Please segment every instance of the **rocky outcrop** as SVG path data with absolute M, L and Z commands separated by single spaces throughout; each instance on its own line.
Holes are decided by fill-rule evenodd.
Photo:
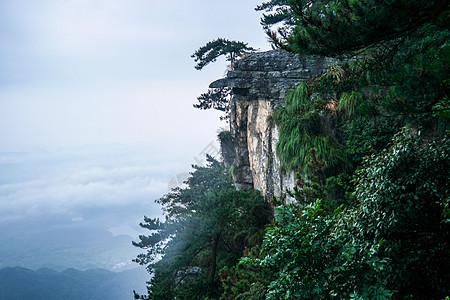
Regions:
M 299 83 L 306 81 L 326 71 L 328 65 L 338 62 L 329 58 L 309 56 L 301 57 L 297 55 L 280 50 L 275 50 L 252 54 L 236 62 L 233 70 L 228 72 L 226 77 L 210 83 L 210 88 L 216 88 L 227 87 L 232 88 L 232 92 L 230 120 L 230 130 L 234 143 L 234 155 L 226 157 L 232 157 L 233 161 L 228 163 L 232 165 L 233 175 L 237 189 L 252 187 L 261 191 L 266 198 L 282 195 L 286 188 L 292 188 L 295 183 L 293 173 L 283 174 L 280 169 L 280 164 L 275 153 L 275 149 L 278 137 L 277 127 L 270 120 L 270 116 L 283 101 L 287 93 L 296 88 Z

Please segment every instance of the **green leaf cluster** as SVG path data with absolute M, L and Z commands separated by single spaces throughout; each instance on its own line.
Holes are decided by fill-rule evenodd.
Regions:
M 301 83 L 297 89 L 287 95 L 285 101 L 285 105 L 278 109 L 273 115 L 273 119 L 278 127 L 279 133 L 279 139 L 276 148 L 277 154 L 282 164 L 283 168 L 302 173 L 300 174 L 314 173 L 313 169 L 318 164 L 311 165 L 312 160 L 316 160 L 323 165 L 323 169 L 328 171 L 342 168 L 345 163 L 345 158 L 340 145 L 337 142 L 336 136 L 332 130 L 334 123 L 334 118 L 324 117 L 322 112 L 323 103 L 321 99 L 317 97 L 310 97 L 307 84 Z
M 290 0 L 265 2 L 256 9 L 271 13 L 263 16 L 262 23 L 266 30 L 282 26 L 273 35 L 276 45 L 301 54 L 324 55 L 345 58 L 346 63 L 330 66 L 327 72 L 300 85 L 286 97 L 284 104 L 274 113 L 273 118 L 279 130 L 279 139 L 276 150 L 283 170 L 296 172 L 298 180 L 290 195 L 297 200 L 276 207 L 274 221 L 267 231 L 261 247 L 255 248 L 227 273 L 225 299 L 346 299 L 444 299 L 450 290 L 449 231 L 449 185 L 450 171 L 448 128 L 449 92 L 448 72 L 449 54 L 448 2 L 442 1 L 352 1 L 311 1 Z
M 285 202 L 273 199 L 272 203 L 282 204 L 275 208 L 275 218 L 264 234 L 262 230 L 271 219 L 272 210 L 256 191 L 235 191 L 231 179 L 221 163 L 211 160 L 207 167 L 195 167 L 186 189 L 177 189 L 158 200 L 168 216 L 164 222 L 146 218 L 141 226 L 152 231 L 134 244 L 148 251 L 135 260 L 148 266 L 153 275 L 149 288 L 148 299 L 352 299 L 444 299 L 450 290 L 450 244 L 450 188 L 448 71 L 449 57 L 448 2 L 441 0 L 432 1 L 372 0 L 271 0 L 258 5 L 257 10 L 265 12 L 261 22 L 275 46 L 302 54 L 324 55 L 343 58 L 345 63 L 329 66 L 327 72 L 299 85 L 272 116 L 280 134 L 276 149 L 283 170 L 296 172 L 298 180 L 289 195 L 296 200 Z M 240 52 L 253 51 L 242 43 L 216 39 L 193 54 L 199 70 L 223 54 L 232 64 Z M 212 91 L 199 100 L 199 108 L 227 109 L 227 101 L 221 101 L 220 91 Z
M 229 68 L 232 70 L 237 59 L 257 50 L 240 41 L 231 41 L 223 38 L 219 38 L 209 42 L 194 52 L 191 56 L 197 64 L 195 66 L 196 70 L 201 70 L 207 65 L 216 61 L 218 57 L 225 56 L 226 60 L 230 62 Z M 224 116 L 220 117 L 223 120 L 228 119 L 231 107 L 231 89 L 226 87 L 220 88 L 210 88 L 206 93 L 202 93 L 197 99 L 199 103 L 192 105 L 196 108 L 201 109 L 212 109 L 210 108 L 225 112 Z
M 237 191 L 234 187 L 230 175 L 222 163 L 208 157 L 209 164 L 205 167 L 196 166 L 187 181 L 187 187 L 183 189 L 177 188 L 155 202 L 162 204 L 167 219 L 163 222 L 157 219 L 146 218 L 141 226 L 151 231 L 150 235 L 143 235 L 139 237 L 140 241 L 132 243 L 136 246 L 146 250 L 146 252 L 138 256 L 135 261 L 146 266 L 153 276 L 148 285 L 149 294 L 144 299 L 214 299 L 218 297 L 222 290 L 220 283 L 219 272 L 222 268 L 234 265 L 246 247 L 251 247 L 261 242 L 264 232 L 264 227 L 271 219 L 272 211 L 269 205 L 257 191 Z
M 292 29 L 295 23 L 295 18 L 291 8 L 288 0 L 270 0 L 259 5 L 254 9 L 257 11 L 264 11 L 263 15 L 261 19 L 261 24 L 263 27 L 273 48 L 281 48 L 291 50 L 289 46 L 286 42 L 288 36 L 292 33 Z M 273 27 L 277 27 L 274 31 Z
M 448 20 L 448 4 L 445 0 L 429 1 L 425 2 L 417 0 L 412 1 L 392 0 L 379 1 L 375 0 L 358 1 L 354 0 L 328 1 L 320 0 L 287 0 L 295 25 L 291 34 L 287 38 L 286 42 L 296 51 L 332 56 L 341 55 L 346 55 L 350 52 L 363 50 L 376 44 L 402 40 L 424 24 L 433 23 L 441 25 Z
M 445 297 L 450 285 L 450 277 L 447 272 L 450 234 L 447 218 L 450 169 L 449 151 L 450 143 L 446 138 L 440 143 L 428 143 L 412 130 L 405 130 L 394 137 L 392 146 L 379 154 L 366 158 L 355 180 L 355 194 L 357 201 L 349 207 L 338 206 L 331 210 L 324 207 L 325 199 L 309 197 L 309 203 L 305 201 L 282 205 L 276 208 L 274 224 L 267 229 L 260 253 L 255 257 L 241 259 L 243 265 L 260 267 L 260 274 L 271 274 L 258 282 L 265 283 L 265 299 L 378 299 L 395 298 L 440 299 Z M 242 274 L 253 274 L 242 268 Z
M 200 70 L 210 63 L 215 62 L 217 58 L 223 55 L 227 58 L 225 59 L 230 62 L 232 69 L 234 64 L 234 63 L 240 56 L 256 51 L 256 49 L 249 47 L 246 43 L 238 41 L 231 41 L 223 38 L 219 38 L 209 42 L 205 45 L 201 47 L 197 50 L 191 56 L 197 64 L 196 63 L 195 69 Z
M 220 117 L 221 120 L 225 120 L 229 118 L 229 116 L 231 109 L 231 88 L 225 87 L 221 88 L 210 88 L 206 93 L 202 93 L 197 99 L 198 103 L 193 105 L 194 107 L 202 110 L 211 109 L 215 109 L 224 112 L 224 115 Z

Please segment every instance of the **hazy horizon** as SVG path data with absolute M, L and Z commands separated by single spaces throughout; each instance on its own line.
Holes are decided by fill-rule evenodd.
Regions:
M 201 111 L 192 107 L 199 95 L 207 90 L 209 83 L 223 76 L 227 63 L 222 59 L 200 72 L 194 69 L 195 64 L 190 55 L 207 42 L 218 37 L 247 42 L 251 46 L 265 51 L 269 46 L 259 22 L 260 14 L 253 9 L 261 1 L 240 1 L 216 2 L 196 0 L 187 2 L 179 0 L 168 4 L 138 0 L 128 1 L 82 0 L 54 1 L 8 0 L 0 2 L 0 152 L 0 237 L 3 242 L 0 248 L 0 267 L 19 266 L 35 269 L 42 267 L 86 269 L 100 267 L 116 271 L 133 266 L 130 262 L 141 250 L 133 247 L 130 242 L 144 232 L 138 227 L 144 216 L 159 217 L 163 213 L 154 202 L 191 171 L 191 164 L 199 164 L 206 152 L 217 151 L 216 131 L 228 125 L 218 120 L 220 113 L 215 111 Z

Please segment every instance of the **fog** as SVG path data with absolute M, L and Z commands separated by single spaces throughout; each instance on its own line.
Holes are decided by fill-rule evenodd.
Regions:
M 133 267 L 132 259 L 143 250 L 132 247 L 131 242 L 144 232 L 138 227 L 144 216 L 161 217 L 161 209 L 154 201 L 182 182 L 193 164 L 201 164 L 206 153 L 217 155 L 217 131 L 228 124 L 219 121 L 219 112 L 193 109 L 197 96 L 206 91 L 210 82 L 223 76 L 227 66 L 223 58 L 200 72 L 195 69 L 191 54 L 206 42 L 219 37 L 248 42 L 250 46 L 264 50 L 268 48 L 265 35 L 259 24 L 260 13 L 253 11 L 259 1 L 172 1 L 168 4 L 154 1 L 86 0 L 51 1 L 7 0 L 0 2 L 0 237 L 0 267 L 19 266 L 31 268 L 50 267 L 60 270 L 69 267 L 84 269 L 100 267 L 115 270 Z
M 185 144 L 184 151 L 170 147 L 158 149 L 146 145 L 123 146 L 118 145 L 88 146 L 47 151 L 0 153 L 0 239 L 5 242 L 0 246 L 0 267 L 19 265 L 33 268 L 46 267 L 50 264 L 59 268 L 68 267 L 85 268 L 97 266 L 113 269 L 132 259 L 138 251 L 131 246 L 131 241 L 144 232 L 138 225 L 144 215 L 151 217 L 161 217 L 161 210 L 154 200 L 168 192 L 173 178 L 180 175 L 184 176 L 190 170 L 189 163 L 196 158 L 191 156 L 193 150 L 189 151 L 189 146 Z M 81 259 L 74 259 L 74 254 L 84 259 L 92 255 L 86 262 Z M 110 257 L 98 258 L 106 252 Z M 59 250 L 59 257 L 54 256 Z M 24 254 L 22 258 L 17 252 Z

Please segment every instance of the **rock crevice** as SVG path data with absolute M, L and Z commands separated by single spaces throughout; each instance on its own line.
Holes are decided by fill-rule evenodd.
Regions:
M 273 50 L 265 52 L 254 53 L 236 62 L 233 70 L 228 72 L 226 77 L 215 81 L 210 84 L 210 88 L 220 88 L 227 87 L 232 89 L 230 120 L 230 132 L 234 142 L 234 152 L 233 161 L 227 163 L 232 166 L 234 180 L 238 189 L 245 189 L 251 187 L 261 191 L 268 200 L 274 196 L 281 196 L 286 189 L 295 186 L 294 174 L 281 172 L 280 164 L 275 152 L 278 135 L 277 127 L 271 122 L 270 117 L 278 106 L 283 102 L 286 95 L 301 83 L 323 73 L 327 70 L 328 65 L 337 63 L 335 59 L 312 56 L 300 56 L 280 50 Z

